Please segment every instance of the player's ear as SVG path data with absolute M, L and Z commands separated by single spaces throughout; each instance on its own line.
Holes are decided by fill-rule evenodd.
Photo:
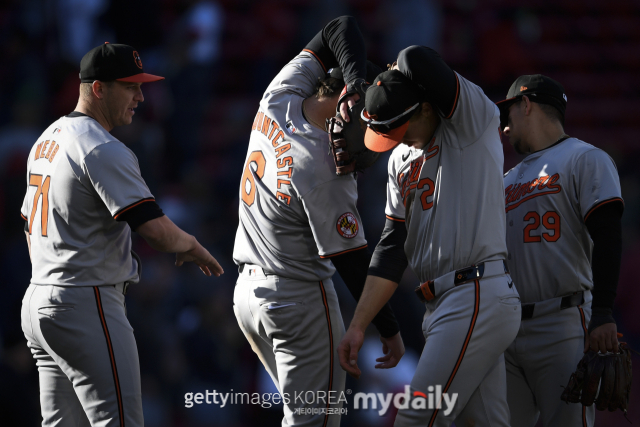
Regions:
M 421 109 L 420 114 L 424 116 L 424 118 L 429 118 L 436 114 L 436 112 L 433 107 L 429 102 L 422 102 L 420 108 Z
M 95 80 L 92 84 L 92 92 L 94 96 L 98 99 L 102 99 L 104 96 L 104 92 L 106 88 L 106 85 L 102 82 L 98 80 Z
M 522 106 L 524 109 L 524 113 L 526 116 L 530 115 L 533 107 L 533 104 L 531 100 L 526 95 L 522 97 Z

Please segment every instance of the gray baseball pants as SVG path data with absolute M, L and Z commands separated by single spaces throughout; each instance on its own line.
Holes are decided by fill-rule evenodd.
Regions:
M 494 274 L 486 270 L 483 278 L 453 288 L 427 303 L 427 311 L 422 325 L 426 342 L 410 387 L 411 399 L 406 409 L 398 409 L 394 427 L 418 426 L 423 427 L 448 427 L 455 421 L 456 426 L 497 427 L 509 427 L 509 409 L 507 404 L 506 375 L 503 353 L 516 336 L 520 322 L 521 312 L 519 296 L 501 262 L 492 262 Z M 438 396 L 433 392 L 438 388 L 451 397 L 453 393 L 457 393 L 457 399 L 452 408 L 447 406 L 445 401 L 437 408 Z M 423 408 L 419 406 L 417 397 L 433 395 L 433 405 Z
M 591 294 L 587 291 L 582 305 L 561 309 L 561 297 L 536 303 L 532 318 L 522 320 L 517 336 L 505 353 L 507 373 L 508 401 L 511 414 L 511 427 L 533 427 L 541 415 L 544 427 L 593 427 L 595 420 L 595 405 L 585 407 L 578 403 L 566 403 L 561 400 L 562 387 L 566 386 L 583 355 L 588 323 L 591 316 Z
M 87 287 L 66 287 L 30 284 L 23 299 L 21 316 L 22 328 L 39 371 L 41 412 L 43 419 L 42 426 L 71 427 L 143 427 L 143 421 L 139 364 L 137 350 L 132 328 L 126 317 L 122 290 L 113 286 Z
M 344 333 L 344 327 L 334 287 L 331 279 L 320 281 L 304 281 L 265 274 L 261 267 L 245 264 L 236 284 L 234 295 L 234 311 L 240 327 L 254 351 L 258 356 L 284 399 L 284 416 L 281 426 L 338 427 L 340 423 L 342 404 L 340 394 L 344 391 L 346 376 L 339 363 L 337 348 Z

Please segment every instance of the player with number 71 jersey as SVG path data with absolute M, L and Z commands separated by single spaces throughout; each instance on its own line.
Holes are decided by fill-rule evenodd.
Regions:
M 131 256 L 131 228 L 118 217 L 129 209 L 145 201 L 155 200 L 140 174 L 138 162 L 133 152 L 104 129 L 93 118 L 75 112 L 57 120 L 45 130 L 30 151 L 27 166 L 27 188 L 21 211 L 30 240 L 32 260 L 32 284 L 63 286 L 93 286 L 138 281 L 138 266 Z
M 614 162 L 604 151 L 575 138 L 565 137 L 548 148 L 532 153 L 514 168 L 506 173 L 504 179 L 507 229 L 508 263 L 513 278 L 518 288 L 522 303 L 533 303 L 592 289 L 591 258 L 593 245 L 585 223 L 591 212 L 600 205 L 608 202 L 621 200 L 621 192 L 618 175 Z

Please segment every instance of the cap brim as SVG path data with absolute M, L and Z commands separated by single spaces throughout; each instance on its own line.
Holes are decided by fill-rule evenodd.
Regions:
M 511 104 L 512 104 L 516 101 L 517 97 L 513 97 L 500 101 L 496 102 L 496 104 L 501 111 L 509 108 Z
M 377 152 L 386 152 L 396 147 L 402 140 L 409 126 L 409 121 L 395 129 L 390 130 L 390 132 L 386 134 L 378 133 L 374 132 L 371 128 L 367 128 L 364 139 L 365 146 L 372 151 Z
M 117 81 L 128 82 L 143 83 L 164 80 L 164 77 L 154 75 L 146 73 L 142 73 L 123 78 L 116 79 Z

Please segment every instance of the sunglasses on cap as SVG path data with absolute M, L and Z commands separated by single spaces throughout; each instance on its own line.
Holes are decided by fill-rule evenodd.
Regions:
M 384 134 L 389 133 L 389 131 L 405 123 L 406 122 L 405 117 L 407 120 L 411 117 L 408 117 L 410 113 L 416 109 L 421 103 L 417 103 L 412 106 L 399 115 L 387 120 L 380 121 L 372 119 L 364 108 L 361 113 L 361 118 L 370 129 L 379 134 Z M 390 126 L 395 122 L 397 126 Z M 402 122 L 396 123 L 398 121 Z

